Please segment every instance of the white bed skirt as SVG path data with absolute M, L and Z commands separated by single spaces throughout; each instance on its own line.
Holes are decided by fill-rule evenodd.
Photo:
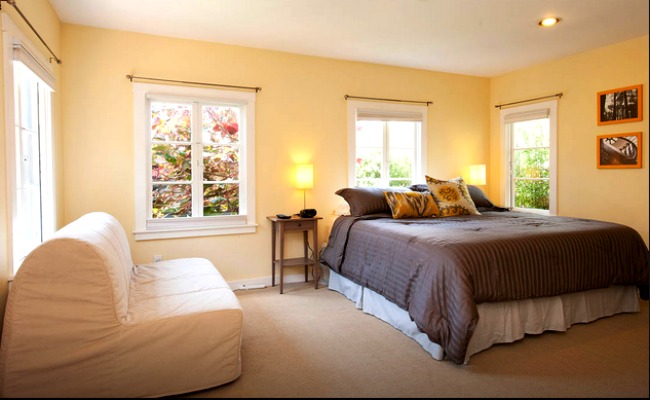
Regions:
M 638 293 L 636 286 L 617 286 L 611 288 L 572 293 L 551 297 L 489 303 L 482 303 L 477 305 L 479 320 L 474 334 L 470 340 L 464 362 L 466 365 L 471 356 L 498 343 L 510 343 L 521 339 L 527 334 L 539 334 L 547 330 L 558 331 L 566 331 L 572 324 L 592 322 L 597 319 L 621 313 L 640 312 Z M 429 340 L 426 334 L 419 331 L 407 312 L 377 293 L 361 286 L 338 274 L 330 269 L 328 288 L 341 293 L 354 302 L 357 308 L 388 323 L 416 341 L 436 360 L 443 360 L 444 352 L 440 345 Z

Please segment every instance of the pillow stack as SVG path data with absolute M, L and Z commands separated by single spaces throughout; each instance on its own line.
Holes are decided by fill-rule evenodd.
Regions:
M 445 180 L 436 179 L 426 175 L 426 185 L 420 184 L 413 185 L 409 188 L 396 188 L 360 187 L 344 188 L 339 190 L 335 193 L 344 198 L 348 204 L 351 216 L 360 216 L 376 214 L 391 214 L 394 219 L 409 218 L 442 217 L 465 215 L 481 215 L 476 206 L 488 209 L 494 206 L 479 188 L 466 184 L 462 177 Z

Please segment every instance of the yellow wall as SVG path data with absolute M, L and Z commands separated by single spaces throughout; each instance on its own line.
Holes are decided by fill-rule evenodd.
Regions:
M 428 124 L 428 174 L 443 179 L 467 174 L 469 164 L 489 163 L 488 192 L 491 198 L 501 202 L 499 173 L 500 155 L 498 112 L 493 105 L 561 92 L 565 95 L 559 102 L 558 213 L 565 215 L 620 221 L 637 229 L 648 243 L 648 137 L 644 137 L 642 170 L 597 170 L 595 164 L 597 134 L 639 131 L 648 134 L 648 36 L 490 79 L 289 54 L 271 51 L 60 24 L 47 0 L 21 2 L 20 7 L 64 63 L 54 68 L 58 79 L 54 102 L 56 155 L 60 226 L 96 209 L 116 215 L 129 234 L 135 263 L 149 262 L 156 253 L 168 258 L 195 256 L 211 259 L 229 282 L 270 276 L 270 225 L 264 216 L 295 212 L 302 208 L 303 192 L 293 187 L 292 174 L 294 163 L 309 161 L 315 165 L 315 189 L 307 191 L 307 204 L 325 217 L 342 201 L 334 192 L 347 185 L 347 122 L 345 94 L 388 98 L 430 100 Z M 134 226 L 134 145 L 132 84 L 124 77 L 129 74 L 184 80 L 263 87 L 257 98 L 256 135 L 257 218 L 259 226 L 256 234 L 133 242 L 131 232 Z M 597 127 L 595 120 L 595 95 L 599 91 L 640 83 L 644 85 L 644 122 Z M 2 303 L 6 296 L 7 207 L 5 174 L 0 174 L 0 290 Z M 0 128 L 0 154 L 4 154 L 6 134 L 4 124 Z M 324 219 L 319 232 L 324 239 L 326 224 Z M 2 4 L 3 12 L 12 12 L 10 5 Z
M 226 45 L 91 28 L 64 24 L 61 37 L 65 64 L 62 73 L 64 135 L 65 219 L 70 221 L 90 211 L 101 210 L 115 215 L 130 235 L 134 225 L 134 147 L 132 83 L 124 76 L 128 74 L 169 79 L 262 87 L 256 102 L 256 185 L 258 231 L 254 234 L 131 242 L 135 263 L 150 262 L 155 253 L 170 258 L 196 256 L 212 260 L 227 280 L 233 281 L 271 277 L 271 241 L 270 222 L 264 217 L 280 213 L 294 213 L 303 207 L 303 192 L 294 188 L 292 174 L 295 163 L 308 161 L 314 164 L 314 189 L 307 191 L 307 206 L 326 218 L 319 228 L 320 242 L 325 241 L 327 215 L 343 200 L 333 192 L 347 185 L 347 105 L 344 95 L 434 101 L 429 107 L 428 130 L 428 174 L 446 179 L 467 173 L 469 164 L 488 162 L 489 124 L 489 79 L 312 57 Z
M 649 72 L 648 35 L 640 38 L 586 52 L 491 79 L 491 103 L 490 174 L 490 198 L 504 200 L 500 194 L 504 184 L 500 179 L 500 141 L 499 112 L 493 105 L 535 98 L 560 92 L 564 95 L 558 102 L 558 158 L 557 169 L 558 215 L 598 219 L 626 224 L 636 229 L 648 244 L 649 199 L 648 130 L 648 80 Z M 643 85 L 643 121 L 598 126 L 596 120 L 597 115 L 596 98 L 598 92 L 639 84 Z M 596 164 L 596 139 L 597 135 L 642 132 L 642 169 L 597 169 Z
M 7 203 L 7 185 L 5 171 L 7 131 L 5 125 L 5 103 L 4 99 L 5 87 L 3 48 L 4 48 L 4 39 L 0 35 L 0 172 L 0 224 L 0 311 L 4 310 L 7 291 L 7 284 L 10 273 L 9 269 L 8 248 L 9 226 L 7 222 L 11 215 L 11 211 Z M 19 1 L 18 7 L 54 53 L 60 58 L 60 37 L 61 25 L 59 19 L 47 0 Z M 56 196 L 59 227 L 63 218 L 63 184 L 61 171 L 62 161 L 62 145 L 60 111 L 59 90 L 53 94 L 52 102 L 53 120 L 53 138 L 57 191 Z M 47 49 L 24 21 L 14 8 L 5 2 L 1 2 L 2 13 L 8 14 L 26 37 L 32 41 L 34 49 L 40 51 L 45 59 L 49 59 L 51 55 Z M 52 65 L 55 78 L 59 76 L 60 68 L 54 61 Z M 3 22 L 0 18 L 0 27 Z

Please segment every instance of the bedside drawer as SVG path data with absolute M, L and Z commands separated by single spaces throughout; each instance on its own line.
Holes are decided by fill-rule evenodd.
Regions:
M 285 231 L 294 230 L 309 230 L 313 229 L 315 225 L 315 221 L 311 220 L 307 221 L 298 219 L 294 220 L 291 220 L 281 223 Z

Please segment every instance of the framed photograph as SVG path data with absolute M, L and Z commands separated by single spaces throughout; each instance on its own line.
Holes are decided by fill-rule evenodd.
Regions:
M 638 121 L 642 121 L 642 103 L 643 99 L 642 90 L 642 85 L 635 85 L 616 89 L 599 92 L 597 95 L 597 125 L 603 125 Z
M 642 154 L 642 132 L 635 132 L 633 133 L 615 134 L 601 135 L 597 137 L 597 168 L 641 168 Z

